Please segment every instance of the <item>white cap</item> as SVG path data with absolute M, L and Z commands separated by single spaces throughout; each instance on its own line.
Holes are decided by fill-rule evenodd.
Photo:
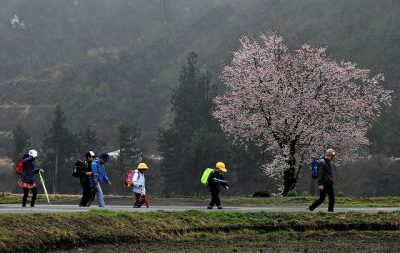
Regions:
M 36 158 L 38 154 L 39 153 L 35 150 L 30 150 L 28 154 L 33 157 Z

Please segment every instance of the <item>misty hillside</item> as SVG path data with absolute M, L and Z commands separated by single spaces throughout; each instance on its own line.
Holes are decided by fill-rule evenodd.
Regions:
M 328 54 L 333 58 L 350 60 L 374 71 L 386 73 L 385 87 L 395 90 L 392 110 L 397 113 L 400 102 L 398 98 L 400 72 L 400 2 L 395 0 L 382 1 L 364 0 L 345 1 L 289 0 L 124 0 L 34 0 L 30 1 L 14 0 L 0 0 L 0 139 L 1 153 L 5 156 L 10 148 L 10 133 L 17 123 L 22 123 L 33 137 L 32 146 L 38 145 L 50 126 L 56 105 L 60 104 L 66 114 L 68 128 L 77 133 L 90 124 L 106 142 L 107 148 L 112 149 L 117 147 L 117 128 L 120 123 L 137 124 L 142 132 L 140 143 L 151 150 L 155 149 L 157 132 L 171 117 L 169 110 L 170 95 L 176 86 L 181 66 L 189 52 L 194 51 L 198 54 L 201 69 L 211 71 L 213 83 L 218 82 L 222 64 L 231 58 L 231 52 L 238 46 L 240 35 L 256 35 L 265 30 L 276 29 L 286 37 L 288 45 L 295 46 L 308 41 L 315 45 L 328 44 Z M 376 134 L 372 131 L 372 142 L 381 143 L 383 138 L 393 141 L 391 136 Z M 392 127 L 384 122 L 394 121 L 383 117 L 379 124 L 388 128 Z

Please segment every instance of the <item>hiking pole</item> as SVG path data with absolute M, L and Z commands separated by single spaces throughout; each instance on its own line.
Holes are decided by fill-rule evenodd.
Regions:
M 46 187 L 45 188 L 45 183 L 41 173 L 44 172 L 41 168 L 39 171 L 39 173 L 40 181 L 43 187 L 44 192 L 48 203 L 50 203 L 49 198 Z

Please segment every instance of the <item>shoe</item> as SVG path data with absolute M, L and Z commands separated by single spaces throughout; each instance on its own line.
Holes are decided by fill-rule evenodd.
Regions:
M 223 209 L 222 205 L 221 205 L 217 207 L 219 208 L 217 209 Z
M 213 207 L 212 206 L 208 206 L 207 209 L 213 209 Z
M 312 213 L 313 209 L 312 211 L 311 207 L 308 207 L 306 211 L 311 211 Z

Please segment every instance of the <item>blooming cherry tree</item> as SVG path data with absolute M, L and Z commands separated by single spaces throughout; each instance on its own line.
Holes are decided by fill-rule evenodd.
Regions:
M 234 52 L 232 62 L 223 69 L 222 78 L 228 88 L 224 94 L 215 98 L 216 108 L 213 114 L 220 122 L 222 129 L 240 141 L 253 141 L 264 147 L 273 154 L 273 160 L 263 166 L 266 173 L 283 180 L 283 188 L 281 193 L 285 195 L 294 188 L 299 178 L 299 173 L 304 164 L 309 163 L 312 157 L 318 157 L 328 148 L 336 148 L 340 160 L 354 159 L 360 145 L 369 143 L 366 137 L 367 130 L 379 115 L 383 107 L 391 104 L 391 91 L 384 90 L 380 83 L 385 79 L 382 74 L 370 76 L 370 70 L 359 68 L 356 64 L 349 62 L 337 62 L 327 57 L 325 47 L 314 48 L 308 44 L 304 44 L 294 51 L 289 51 L 281 36 L 274 33 L 267 33 L 260 36 L 262 44 L 247 37 L 240 39 L 241 47 Z

